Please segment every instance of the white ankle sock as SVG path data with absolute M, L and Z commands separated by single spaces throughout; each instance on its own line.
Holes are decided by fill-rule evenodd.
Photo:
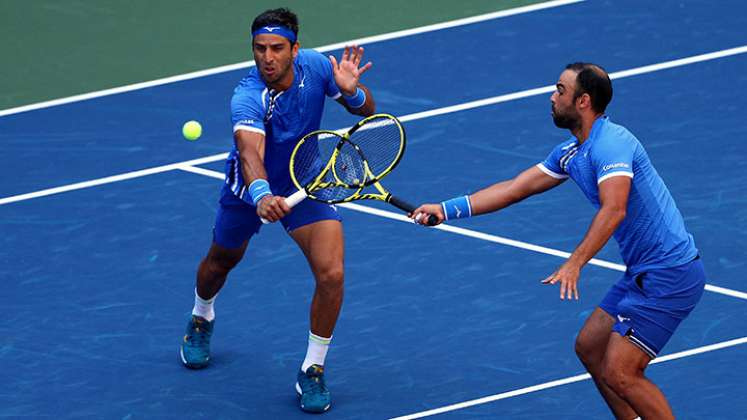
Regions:
M 214 320 L 215 316 L 213 305 L 217 295 L 208 300 L 201 298 L 195 288 L 195 303 L 193 309 L 192 314 L 203 318 L 210 322 Z
M 332 337 L 327 338 L 318 336 L 314 334 L 310 331 L 309 333 L 308 346 L 306 356 L 301 367 L 302 371 L 305 372 L 311 365 L 316 364 L 322 366 L 324 365 L 327 353 Z

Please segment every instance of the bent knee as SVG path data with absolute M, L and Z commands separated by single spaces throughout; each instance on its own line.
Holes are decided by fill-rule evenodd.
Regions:
M 618 395 L 623 398 L 626 399 L 632 388 L 638 379 L 636 373 L 632 372 L 616 367 L 605 365 L 602 375 L 602 381 Z
M 600 340 L 595 340 L 584 334 L 579 334 L 575 342 L 575 352 L 580 361 L 585 365 L 594 364 L 600 364 L 603 358 L 606 346 L 600 345 Z
M 333 289 L 342 288 L 344 281 L 344 270 L 342 265 L 332 265 L 319 271 L 316 277 L 316 280 L 319 286 L 326 288 Z
M 209 256 L 205 259 L 205 263 L 211 272 L 222 274 L 225 275 L 231 270 L 239 263 L 241 259 L 241 255 L 222 256 L 212 255 L 207 255 Z

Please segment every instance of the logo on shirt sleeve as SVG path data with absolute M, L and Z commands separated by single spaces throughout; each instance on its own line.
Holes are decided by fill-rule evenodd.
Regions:
M 602 171 L 607 171 L 613 169 L 622 168 L 629 169 L 630 165 L 627 163 L 622 162 L 618 163 L 610 164 L 603 166 Z
M 238 121 L 237 125 L 245 125 L 250 126 L 255 124 L 256 122 L 255 120 L 251 119 L 244 119 L 246 120 L 242 120 Z

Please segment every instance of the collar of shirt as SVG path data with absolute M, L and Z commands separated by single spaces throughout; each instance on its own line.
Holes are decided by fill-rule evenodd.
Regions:
M 602 116 L 596 119 L 592 126 L 589 136 L 588 140 L 584 142 L 584 144 L 588 143 L 592 143 L 593 140 L 597 138 L 599 134 L 610 118 L 606 115 L 602 115 Z

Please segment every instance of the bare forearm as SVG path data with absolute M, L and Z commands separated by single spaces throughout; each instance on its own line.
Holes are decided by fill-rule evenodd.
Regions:
M 521 197 L 511 192 L 512 183 L 516 180 L 512 179 L 494 184 L 475 193 L 470 196 L 470 202 L 472 209 L 472 215 L 484 214 L 502 209 L 521 200 L 526 197 Z
M 428 204 L 420 207 L 413 213 L 413 217 L 417 222 L 424 214 L 435 216 L 440 224 L 443 220 L 457 219 L 491 212 L 501 209 L 524 199 L 552 188 L 562 183 L 563 179 L 556 179 L 547 175 L 535 166 L 526 170 L 513 179 L 496 183 L 469 196 L 467 201 L 464 196 L 455 197 L 438 204 Z
M 588 262 L 606 244 L 625 216 L 625 209 L 620 209 L 608 208 L 602 207 L 597 213 L 592 222 L 584 238 L 574 251 L 568 261 L 568 263 L 580 268 Z
M 558 185 L 564 181 L 547 176 L 535 166 L 526 170 L 513 179 L 494 184 L 470 196 L 470 202 L 473 215 L 486 213 L 499 210 L 522 200 L 535 194 L 545 191 Z
M 242 174 L 245 181 L 245 185 L 250 185 L 255 179 L 267 179 L 267 174 L 262 160 L 259 154 L 256 150 L 249 149 L 239 152 L 240 158 Z

